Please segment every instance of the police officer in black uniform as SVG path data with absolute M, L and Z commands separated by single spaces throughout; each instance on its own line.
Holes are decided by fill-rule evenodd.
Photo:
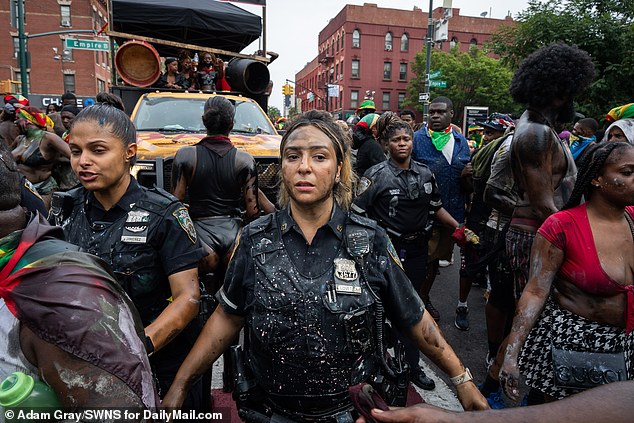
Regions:
M 129 173 L 136 154 L 136 131 L 129 118 L 112 104 L 102 103 L 85 109 L 76 116 L 70 133 L 71 165 L 83 185 L 57 198 L 53 213 L 54 220 L 61 225 L 68 240 L 109 263 L 122 286 L 138 309 L 145 329 L 147 351 L 162 395 L 166 393 L 177 370 L 193 343 L 198 332 L 192 320 L 197 314 L 200 295 L 197 276 L 198 263 L 205 253 L 200 244 L 187 210 L 175 197 L 160 189 L 145 189 Z M 202 399 L 202 385 L 198 383 L 183 408 L 198 409 Z
M 231 338 L 246 324 L 246 363 L 260 394 L 258 400 L 238 404 L 243 418 L 249 421 L 289 421 L 352 422 L 354 417 L 348 391 L 349 386 L 368 379 L 371 372 L 385 369 L 382 336 L 383 313 L 414 339 L 422 350 L 449 375 L 455 377 L 459 397 L 466 409 L 487 408 L 486 402 L 470 379 L 469 374 L 445 340 L 403 272 L 398 259 L 384 231 L 374 221 L 347 213 L 352 199 L 352 172 L 349 155 L 342 130 L 328 113 L 313 110 L 297 118 L 284 136 L 280 147 L 282 167 L 281 210 L 256 220 L 244 228 L 230 264 L 223 287 L 218 294 L 220 305 L 208 321 L 190 354 L 181 367 L 163 403 L 166 407 L 178 407 L 186 394 L 190 384 L 212 364 L 227 347 Z
M 417 293 L 426 272 L 427 254 L 427 232 L 433 217 L 454 230 L 460 224 L 443 209 L 434 176 L 427 166 L 411 159 L 413 132 L 409 124 L 403 121 L 393 111 L 382 114 L 377 123 L 378 140 L 387 147 L 390 159 L 371 167 L 360 180 L 352 210 L 375 220 L 385 229 L 393 244 L 406 274 Z M 405 357 L 410 369 L 410 381 L 423 389 L 435 389 L 434 381 L 425 375 L 419 364 L 419 350 L 416 344 L 401 335 L 397 334 L 405 346 Z

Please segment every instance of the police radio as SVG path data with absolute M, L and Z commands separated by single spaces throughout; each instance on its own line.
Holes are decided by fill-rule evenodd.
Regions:
M 57 226 L 61 226 L 65 218 L 69 216 L 72 212 L 74 201 L 73 197 L 69 193 L 57 191 L 52 194 L 51 207 L 48 219 L 49 223 L 53 224 Z

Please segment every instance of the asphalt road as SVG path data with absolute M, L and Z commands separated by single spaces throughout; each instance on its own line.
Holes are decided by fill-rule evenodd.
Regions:
M 431 301 L 440 313 L 441 317 L 438 323 L 445 337 L 465 365 L 470 369 L 476 383 L 482 383 L 486 375 L 485 359 L 488 350 L 486 333 L 485 314 L 486 299 L 484 297 L 485 290 L 475 285 L 471 289 L 468 299 L 470 327 L 469 331 L 461 331 L 454 326 L 455 313 L 459 292 L 459 270 L 460 264 L 459 251 L 457 247 L 454 252 L 454 264 L 445 268 L 440 268 L 440 273 L 437 277 L 431 291 L 430 296 Z M 439 374 L 444 376 L 442 372 L 432 364 L 431 367 Z M 449 378 L 444 378 L 445 382 L 450 383 Z

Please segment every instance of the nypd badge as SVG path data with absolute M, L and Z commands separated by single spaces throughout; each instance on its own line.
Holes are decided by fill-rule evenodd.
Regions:
M 125 243 L 139 244 L 143 244 L 147 242 L 148 231 L 150 218 L 149 212 L 142 210 L 132 210 L 128 212 L 121 237 L 121 241 Z
M 186 208 L 182 207 L 173 212 L 173 215 L 176 219 L 181 227 L 185 232 L 193 243 L 195 243 L 197 239 L 196 231 L 192 220 Z
M 344 294 L 361 295 L 361 289 L 359 279 L 359 275 L 354 261 L 348 259 L 336 258 L 334 262 L 335 291 L 340 294 Z

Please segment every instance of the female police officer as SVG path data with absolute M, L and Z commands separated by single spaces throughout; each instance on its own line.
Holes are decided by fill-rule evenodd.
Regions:
M 123 111 L 108 103 L 100 103 L 83 110 L 75 117 L 70 133 L 71 166 L 83 185 L 67 193 L 65 210 L 56 210 L 68 241 L 101 258 L 110 264 L 118 280 L 139 311 L 145 329 L 146 343 L 151 363 L 162 393 L 166 392 L 178 367 L 188 352 L 196 335 L 195 327 L 189 322 L 197 315 L 199 296 L 197 265 L 204 254 L 186 209 L 172 196 L 163 190 L 143 188 L 129 173 L 136 153 L 136 130 Z M 185 407 L 196 408 L 200 399 L 193 394 Z
M 224 285 L 218 295 L 220 305 L 208 321 L 194 347 L 180 369 L 163 403 L 166 407 L 178 407 L 186 394 L 190 383 L 217 359 L 240 329 L 246 323 L 247 363 L 264 398 L 247 407 L 261 406 L 257 413 L 282 416 L 295 421 L 352 421 L 351 404 L 347 390 L 350 385 L 361 381 L 353 378 L 353 363 L 384 354 L 379 337 L 384 309 L 391 320 L 412 337 L 426 354 L 457 383 L 458 395 L 465 409 L 487 408 L 486 402 L 470 379 L 469 374 L 444 339 L 400 267 L 384 231 L 374 221 L 349 214 L 347 210 L 351 203 L 353 174 L 342 130 L 326 112 L 309 111 L 291 124 L 281 143 L 282 183 L 280 194 L 281 210 L 256 220 L 243 229 L 228 270 Z M 362 337 L 363 328 L 378 335 Z
M 388 151 L 390 159 L 369 168 L 361 179 L 357 191 L 358 196 L 352 207 L 354 211 L 374 219 L 385 229 L 393 244 L 406 273 L 417 293 L 426 272 L 427 252 L 427 237 L 426 228 L 432 216 L 450 228 L 457 228 L 459 224 L 442 206 L 434 176 L 428 167 L 411 159 L 413 132 L 409 124 L 403 121 L 394 112 L 387 112 L 380 117 L 376 125 L 378 138 Z M 419 364 L 419 354 L 418 347 L 407 339 L 400 337 L 405 346 L 405 358 L 410 368 L 410 380 L 422 389 L 434 389 L 434 381 L 425 375 Z

